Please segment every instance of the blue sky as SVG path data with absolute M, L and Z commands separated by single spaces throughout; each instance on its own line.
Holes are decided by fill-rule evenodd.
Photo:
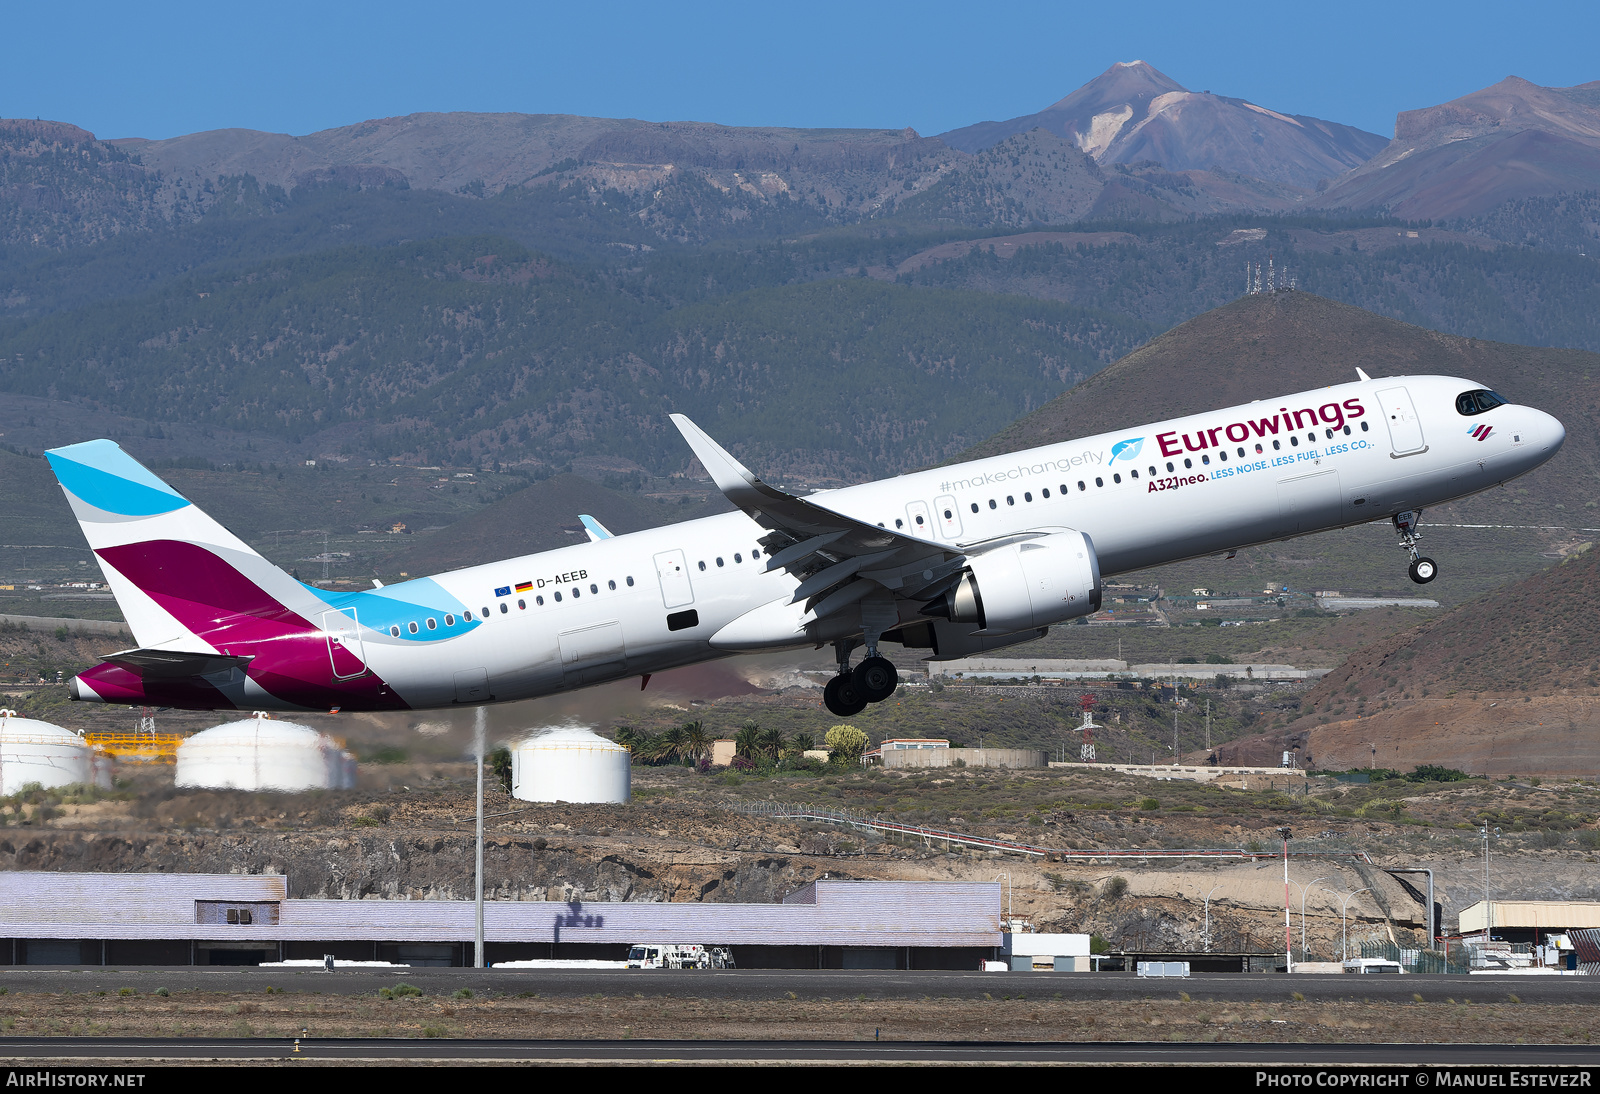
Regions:
M 369 118 L 435 110 L 548 112 L 753 125 L 914 127 L 924 134 L 1039 110 L 1120 60 L 1145 59 L 1184 85 L 1391 134 L 1395 112 L 1443 102 L 1513 74 L 1553 87 L 1600 79 L 1600 3 L 1370 3 L 1136 3 L 894 4 L 812 2 L 544 4 L 483 1 L 473 4 L 282 2 L 247 6 L 209 3 L 12 3 L 2 10 L 8 43 L 0 73 L 0 116 L 52 118 L 79 124 L 101 136 L 165 137 L 204 129 L 242 127 L 300 134 Z

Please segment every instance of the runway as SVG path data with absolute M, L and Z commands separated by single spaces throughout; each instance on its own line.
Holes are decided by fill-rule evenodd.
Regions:
M 15 1065 L 45 1063 L 86 1066 L 227 1062 L 376 1062 L 600 1064 L 713 1064 L 994 1065 L 1001 1064 L 1285 1067 L 1502 1067 L 1536 1068 L 1600 1066 L 1600 1046 L 1443 1044 L 1206 1044 L 1151 1042 L 1001 1042 L 651 1041 L 342 1039 L 303 1041 L 297 1054 L 293 1043 L 279 1039 L 0 1038 L 0 1062 Z
M 1514 994 L 1523 1003 L 1600 1004 L 1600 977 L 1222 974 L 1165 979 L 1114 973 L 1021 973 L 776 970 L 513 970 L 450 968 L 341 969 L 337 971 L 183 966 L 127 967 L 76 966 L 60 968 L 0 966 L 0 986 L 14 992 L 154 991 L 259 992 L 269 985 L 283 991 L 349 995 L 370 994 L 404 980 L 433 996 L 464 988 L 480 994 L 535 992 L 546 997 L 572 997 L 599 994 L 743 1000 L 794 998 L 813 1000 L 864 997 L 875 1000 L 928 998 L 981 999 L 987 996 L 1072 1001 L 1170 999 L 1183 992 L 1198 1000 L 1283 1002 L 1299 994 L 1306 1001 L 1356 1000 L 1410 1002 L 1419 994 L 1426 1001 L 1504 1001 Z

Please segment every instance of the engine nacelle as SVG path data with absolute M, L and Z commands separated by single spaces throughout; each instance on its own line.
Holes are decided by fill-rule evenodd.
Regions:
M 1097 557 L 1089 536 L 1072 530 L 1012 544 L 970 558 L 968 566 L 955 589 L 924 609 L 925 613 L 976 627 L 975 634 L 999 635 L 1034 629 L 1092 614 L 1101 608 L 1101 581 Z

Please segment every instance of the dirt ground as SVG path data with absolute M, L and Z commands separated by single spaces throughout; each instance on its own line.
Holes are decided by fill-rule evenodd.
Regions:
M 1520 1004 L 1497 987 L 1494 1002 L 1447 998 L 1408 1003 L 1271 1001 L 1223 1003 L 1164 990 L 1140 1001 L 1063 1001 L 1041 991 L 974 1000 L 939 999 L 733 1000 L 633 995 L 550 999 L 503 996 L 462 998 L 405 997 L 386 1000 L 370 995 L 175 993 L 168 998 L 152 995 L 11 993 L 0 998 L 0 1038 L 16 1036 L 338 1038 L 345 1037 L 621 1039 L 846 1040 L 1018 1040 L 1239 1042 L 1590 1043 L 1596 1027 L 1596 1008 L 1582 1005 Z

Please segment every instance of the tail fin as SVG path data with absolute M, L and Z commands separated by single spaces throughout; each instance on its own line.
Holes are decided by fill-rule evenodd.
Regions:
M 94 440 L 45 452 L 140 648 L 216 654 L 237 617 L 270 618 L 314 600 L 306 589 L 146 469 L 110 440 Z

